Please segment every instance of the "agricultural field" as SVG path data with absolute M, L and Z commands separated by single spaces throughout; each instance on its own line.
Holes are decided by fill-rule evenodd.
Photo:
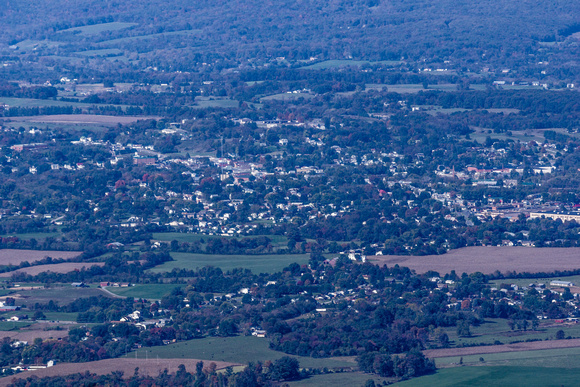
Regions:
M 225 255 L 203 254 L 185 253 L 173 252 L 171 255 L 175 261 L 166 262 L 150 270 L 153 272 L 166 272 L 175 269 L 185 269 L 194 270 L 209 266 L 218 267 L 225 271 L 237 268 L 246 268 L 251 270 L 255 273 L 272 273 L 281 270 L 290 264 L 295 262 L 302 265 L 307 263 L 309 259 L 309 254 L 249 255 Z
M 56 115 L 32 116 L 10 117 L 10 121 L 18 122 L 22 121 L 26 122 L 45 123 L 56 123 L 79 124 L 97 124 L 111 126 L 119 124 L 129 124 L 139 120 L 156 119 L 156 116 L 110 116 L 106 115 L 73 114 L 69 115 Z
M 185 288 L 187 285 L 165 284 L 145 284 L 141 285 L 137 285 L 125 288 L 117 287 L 107 287 L 106 289 L 112 293 L 120 296 L 125 297 L 142 298 L 150 300 L 157 300 L 161 299 L 165 295 L 170 294 L 173 289 L 177 287 Z
M 512 366 L 560 367 L 565 368 L 579 368 L 580 360 L 580 348 L 576 347 L 572 348 L 560 348 L 510 352 L 503 352 L 479 354 L 435 358 L 437 366 L 441 368 L 455 367 L 461 362 L 465 365 L 484 365 L 489 366 L 493 365 Z
M 54 251 L 32 250 L 4 249 L 0 249 L 0 265 L 18 265 L 26 260 L 30 263 L 41 260 L 47 257 L 69 259 L 76 257 L 81 254 L 81 252 L 73 251 Z
M 204 361 L 204 366 L 208 367 L 211 361 L 196 359 L 159 359 L 153 358 L 145 359 L 123 358 L 121 359 L 109 359 L 92 362 L 86 362 L 81 365 L 73 363 L 61 363 L 49 368 L 34 371 L 33 376 L 38 377 L 42 377 L 64 375 L 87 371 L 101 375 L 110 373 L 114 371 L 121 371 L 129 379 L 134 373 L 138 366 L 140 375 L 156 376 L 166 368 L 170 374 L 176 372 L 179 365 L 183 364 L 188 372 L 195 371 L 196 364 L 200 361 Z M 33 374 L 24 372 L 15 376 L 0 378 L 0 386 L 6 386 L 10 384 L 14 378 L 27 378 Z M 222 369 L 237 364 L 215 361 L 216 365 L 216 369 Z
M 564 348 L 578 348 L 580 351 L 580 339 L 554 340 L 543 341 L 523 342 L 514 344 L 481 346 L 458 348 L 450 348 L 429 350 L 425 350 L 424 353 L 427 357 L 442 358 L 446 358 L 457 357 L 458 361 L 460 356 L 490 354 L 494 354 L 506 352 L 538 351 L 551 349 Z
M 260 99 L 261 101 L 274 100 L 278 100 L 287 101 L 294 100 L 302 98 L 305 99 L 309 99 L 314 98 L 315 95 L 311 93 L 278 93 L 280 94 L 276 94 L 263 97 Z
M 17 306 L 30 305 L 37 303 L 47 303 L 52 300 L 57 302 L 61 305 L 67 304 L 79 298 L 83 298 L 95 296 L 101 296 L 110 297 L 110 295 L 98 288 L 77 288 L 70 285 L 54 286 L 49 288 L 45 288 L 39 284 L 39 288 L 32 289 L 20 288 L 14 288 L 16 291 L 9 296 L 15 298 Z M 3 301 L 5 297 L 0 297 Z
M 138 25 L 137 23 L 112 22 L 106 23 L 96 24 L 78 27 L 71 28 L 59 31 L 58 34 L 73 33 L 79 33 L 80 35 L 87 36 L 95 35 L 107 31 L 116 31 L 129 28 Z
M 250 361 L 258 361 L 277 360 L 287 354 L 269 349 L 269 339 L 247 336 L 236 336 L 234 337 L 210 337 L 191 340 L 160 347 L 142 348 L 127 355 L 127 357 L 150 358 L 181 358 L 185 359 L 192 358 L 203 358 L 209 361 L 221 361 L 242 364 L 246 364 Z M 332 368 L 339 367 L 357 367 L 353 357 L 339 358 L 317 358 L 294 356 L 298 359 L 301 367 Z
M 323 70 L 335 68 L 353 66 L 372 65 L 376 65 L 381 64 L 387 66 L 395 66 L 403 63 L 399 61 L 368 61 L 346 60 L 328 60 L 301 67 L 302 69 L 315 70 Z
M 526 331 L 520 330 L 512 330 L 509 326 L 508 321 L 503 319 L 486 319 L 484 323 L 479 326 L 470 327 L 471 336 L 467 337 L 459 337 L 455 328 L 444 329 L 451 341 L 455 346 L 472 345 L 479 345 L 483 344 L 488 345 L 496 343 L 498 341 L 504 344 L 529 340 L 551 340 L 555 339 L 557 330 L 563 330 L 566 337 L 580 337 L 580 324 L 572 323 L 556 323 L 552 320 L 542 320 L 538 328 L 534 331 L 529 325 Z M 569 345 L 562 342 L 558 345 L 566 346 Z M 572 345 L 580 346 L 580 342 Z M 510 347 L 504 347 L 505 351 Z M 555 345 L 554 343 L 549 345 Z
M 39 338 L 46 340 L 55 340 L 69 336 L 68 335 L 68 327 L 64 330 L 60 325 L 58 330 L 56 325 L 46 323 L 16 322 L 7 321 L 0 324 L 9 328 L 0 330 L 0 340 L 8 336 L 12 340 L 26 341 L 30 343 L 34 341 L 34 339 Z
M 163 233 L 152 233 L 153 240 L 168 242 L 175 240 L 182 242 L 193 243 L 201 240 L 206 241 L 211 239 L 234 238 L 240 240 L 246 238 L 253 238 L 242 236 L 243 237 L 223 236 L 215 236 L 202 234 L 171 232 L 167 232 Z M 269 238 L 274 249 L 279 248 L 287 248 L 288 239 L 286 236 L 278 235 L 264 235 L 265 237 Z M 206 243 L 201 243 L 204 248 Z
M 424 273 L 430 270 L 434 270 L 442 275 L 455 270 L 457 274 L 466 273 L 481 272 L 487 275 L 498 270 L 503 273 L 510 271 L 527 272 L 552 272 L 558 270 L 570 270 L 580 268 L 580 263 L 577 258 L 580 254 L 580 248 L 539 248 L 517 247 L 480 247 L 467 247 L 451 251 L 443 255 L 409 256 L 399 256 L 389 255 L 368 257 L 371 262 L 381 265 L 393 266 L 397 264 L 408 267 L 419 273 Z
M 550 387 L 573 386 L 578 384 L 578 378 L 580 375 L 580 370 L 576 369 L 557 368 L 525 367 L 491 367 L 460 367 L 440 370 L 435 374 L 421 377 L 398 383 L 396 385 L 402 387 L 426 387 L 435 386 L 458 387 L 468 386 L 473 387 L 505 386 L 516 387 L 524 387 L 537 386 Z
M 0 97 L 0 104 L 4 104 L 10 107 L 56 107 L 63 107 L 70 106 L 80 108 L 88 108 L 94 104 L 83 103 L 77 102 L 69 102 L 56 100 L 46 99 L 19 98 L 5 97 Z M 10 117 L 11 120 L 14 117 Z
M 37 275 L 44 272 L 63 273 L 68 273 L 72 271 L 78 270 L 87 269 L 93 266 L 104 266 L 104 262 L 83 263 L 81 262 L 66 262 L 64 263 L 32 266 L 4 273 L 0 273 L 0 277 L 10 277 L 14 274 L 23 273 L 33 276 Z
M 291 387 L 308 387 L 331 386 L 351 386 L 356 387 L 363 386 L 369 380 L 373 380 L 377 386 L 385 382 L 389 382 L 394 381 L 394 378 L 384 378 L 376 375 L 359 372 L 338 372 L 334 373 L 319 375 L 315 375 L 305 379 L 286 383 Z

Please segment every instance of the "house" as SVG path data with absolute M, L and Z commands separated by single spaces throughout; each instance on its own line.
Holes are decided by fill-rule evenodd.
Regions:
M 89 286 L 87 285 L 83 282 L 73 282 L 71 285 L 74 287 L 80 288 L 87 287 Z

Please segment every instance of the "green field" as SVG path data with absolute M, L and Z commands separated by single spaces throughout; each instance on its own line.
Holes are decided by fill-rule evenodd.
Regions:
M 166 241 L 169 242 L 173 240 L 177 240 L 178 242 L 182 242 L 193 243 L 202 240 L 206 241 L 212 239 L 231 238 L 235 238 L 239 240 L 246 238 L 252 238 L 252 236 L 232 237 L 234 236 L 220 236 L 189 233 L 168 232 L 164 233 L 153 233 L 152 236 L 154 240 Z M 283 247 L 283 248 L 287 247 L 288 238 L 284 236 L 280 235 L 263 235 L 270 239 L 273 247 L 276 248 Z M 206 244 L 202 243 L 202 247 Z
M 261 361 L 274 360 L 288 355 L 270 349 L 268 339 L 249 336 L 238 336 L 225 338 L 213 337 L 186 341 L 159 347 L 143 348 L 129 354 L 128 357 L 148 358 L 153 359 L 157 357 L 162 358 L 190 358 L 207 360 L 222 361 L 246 364 L 250 361 Z M 329 358 L 323 359 L 295 356 L 299 361 L 301 367 L 312 368 L 357 367 L 353 358 Z
M 140 298 L 160 300 L 164 295 L 170 294 L 173 289 L 177 287 L 185 288 L 185 285 L 169 284 L 144 284 L 142 285 L 137 285 L 130 287 L 126 288 L 116 287 L 107 287 L 107 290 L 111 292 L 120 296 L 127 297 Z
M 0 104 L 5 104 L 11 107 L 52 107 L 56 106 L 60 107 L 67 106 L 80 107 L 78 108 L 89 107 L 93 104 L 80 103 L 76 102 L 69 102 L 54 100 L 42 99 L 18 98 L 0 97 Z
M 518 341 L 554 339 L 558 330 L 562 329 L 566 336 L 580 337 L 580 324 L 564 326 L 559 325 L 548 327 L 543 326 L 554 321 L 548 320 L 541 321 L 537 330 L 533 331 L 530 324 L 527 331 L 519 330 L 511 330 L 508 324 L 508 320 L 502 319 L 486 319 L 486 322 L 477 327 L 470 327 L 472 337 L 458 337 L 457 333 L 455 328 L 446 330 L 450 340 L 456 345 L 493 344 L 496 340 L 506 344 Z
M 170 253 L 174 260 L 151 269 L 152 272 L 166 272 L 175 269 L 187 269 L 194 270 L 209 266 L 218 267 L 225 271 L 237 268 L 246 268 L 251 270 L 255 273 L 271 273 L 279 271 L 290 264 L 295 262 L 302 265 L 307 263 L 309 259 L 309 254 L 251 255 L 219 255 L 205 254 L 183 253 Z
M 108 56 L 113 55 L 117 56 L 122 54 L 125 52 L 124 51 L 114 48 L 110 48 L 112 49 L 89 50 L 76 52 L 76 54 L 84 56 L 96 57 L 99 56 Z
M 196 105 L 191 107 L 206 108 L 210 107 L 227 108 L 239 108 L 239 101 L 225 98 L 213 97 L 196 97 L 195 99 Z
M 516 366 L 527 367 L 577 368 L 580 373 L 580 348 L 561 348 L 557 349 L 550 349 L 486 354 L 447 357 L 434 359 L 438 367 L 448 367 L 457 365 L 462 358 L 464 365 Z M 483 362 L 479 359 L 483 358 Z
M 35 239 L 38 241 L 40 241 L 50 237 L 53 238 L 60 236 L 62 234 L 58 232 L 49 232 L 47 233 L 33 233 L 11 234 L 7 234 L 0 236 L 3 237 L 16 237 L 22 240 L 28 240 Z
M 55 287 L 47 289 L 21 290 L 15 291 L 19 294 L 27 298 L 15 300 L 17 305 L 32 305 L 35 303 L 48 303 L 51 299 L 59 303 L 59 305 L 65 305 L 79 298 L 84 298 L 94 296 L 107 296 L 107 294 L 100 289 L 94 288 L 76 288 L 69 285 L 67 286 L 59 287 Z
M 28 321 L 0 321 L 0 331 L 7 331 L 16 330 L 30 326 L 34 322 Z
M 75 33 L 78 32 L 82 35 L 86 36 L 95 35 L 105 31 L 116 31 L 132 27 L 138 25 L 137 23 L 112 22 L 110 23 L 106 23 L 90 25 L 78 27 L 71 28 L 59 31 L 58 34 L 71 32 Z
M 44 315 L 46 316 L 46 320 L 51 321 L 74 321 L 76 322 L 78 317 L 78 313 L 53 312 L 45 312 Z
M 261 101 L 274 100 L 280 100 L 284 101 L 300 99 L 300 98 L 309 99 L 313 98 L 316 95 L 309 93 L 278 93 L 280 94 L 276 94 L 263 97 L 260 99 Z
M 377 386 L 385 382 L 393 381 L 395 379 L 387 378 L 383 378 L 376 375 L 361 373 L 363 372 L 340 372 L 330 374 L 316 375 L 309 378 L 298 381 L 288 383 L 289 386 L 294 387 L 307 387 L 330 386 L 343 386 L 362 387 L 369 380 L 373 380 Z
M 439 370 L 436 374 L 421 377 L 398 383 L 396 385 L 402 387 L 421 387 L 425 386 L 450 387 L 462 387 L 466 386 L 475 387 L 479 386 L 486 387 L 498 386 L 521 387 L 541 386 L 544 387 L 577 386 L 580 375 L 580 370 L 575 369 L 555 368 L 521 367 L 499 367 L 461 367 Z
M 329 60 L 302 67 L 302 69 L 317 70 L 321 70 L 341 67 L 352 66 L 361 66 L 367 64 L 374 65 L 381 64 L 389 66 L 395 66 L 403 63 L 399 61 L 378 61 L 374 62 L 370 61 L 344 60 Z

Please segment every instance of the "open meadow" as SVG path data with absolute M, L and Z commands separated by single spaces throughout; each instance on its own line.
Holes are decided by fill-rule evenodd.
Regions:
M 250 361 L 260 361 L 275 360 L 287 355 L 269 348 L 269 339 L 250 336 L 236 336 L 234 337 L 209 337 L 181 342 L 160 347 L 142 348 L 126 356 L 132 358 L 166 358 L 202 358 L 211 361 L 219 361 L 246 364 Z M 301 367 L 331 368 L 356 367 L 354 357 L 338 358 L 317 358 L 293 356 L 298 359 Z
M 302 265 L 307 263 L 309 259 L 309 254 L 281 254 L 259 255 L 224 255 L 187 253 L 171 252 L 174 261 L 166 262 L 150 270 L 155 273 L 171 271 L 174 269 L 185 269 L 194 270 L 209 266 L 218 267 L 225 271 L 237 268 L 246 268 L 251 270 L 255 273 L 272 273 L 281 270 L 290 264 L 295 262 Z
M 525 272 L 552 272 L 558 270 L 571 270 L 580 268 L 580 248 L 541 248 L 519 247 L 501 247 L 480 246 L 476 247 L 467 247 L 451 251 L 442 255 L 410 256 L 402 256 L 388 255 L 367 257 L 371 262 L 381 265 L 393 266 L 397 264 L 414 270 L 418 273 L 424 273 L 430 270 L 438 272 L 442 275 L 453 270 L 458 274 L 479 272 L 490 274 L 498 270 L 503 273 L 510 271 Z

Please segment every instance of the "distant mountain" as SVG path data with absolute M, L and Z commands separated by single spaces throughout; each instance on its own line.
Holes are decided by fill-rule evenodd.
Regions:
M 353 58 L 371 60 L 401 59 L 415 61 L 460 63 L 467 65 L 481 62 L 510 67 L 532 62 L 555 60 L 564 63 L 578 58 L 578 42 L 574 34 L 580 21 L 580 2 L 566 0 L 540 1 L 484 0 L 480 1 L 452 0 L 409 1 L 381 0 L 337 0 L 325 1 L 303 0 L 256 1 L 242 0 L 124 0 L 5 0 L 5 5 L 0 12 L 0 39 L 5 51 L 10 44 L 17 53 L 34 52 L 60 56 L 90 50 L 88 56 L 112 57 L 126 54 L 122 60 L 185 69 L 192 63 L 222 60 L 241 62 L 282 57 L 289 60 Z

